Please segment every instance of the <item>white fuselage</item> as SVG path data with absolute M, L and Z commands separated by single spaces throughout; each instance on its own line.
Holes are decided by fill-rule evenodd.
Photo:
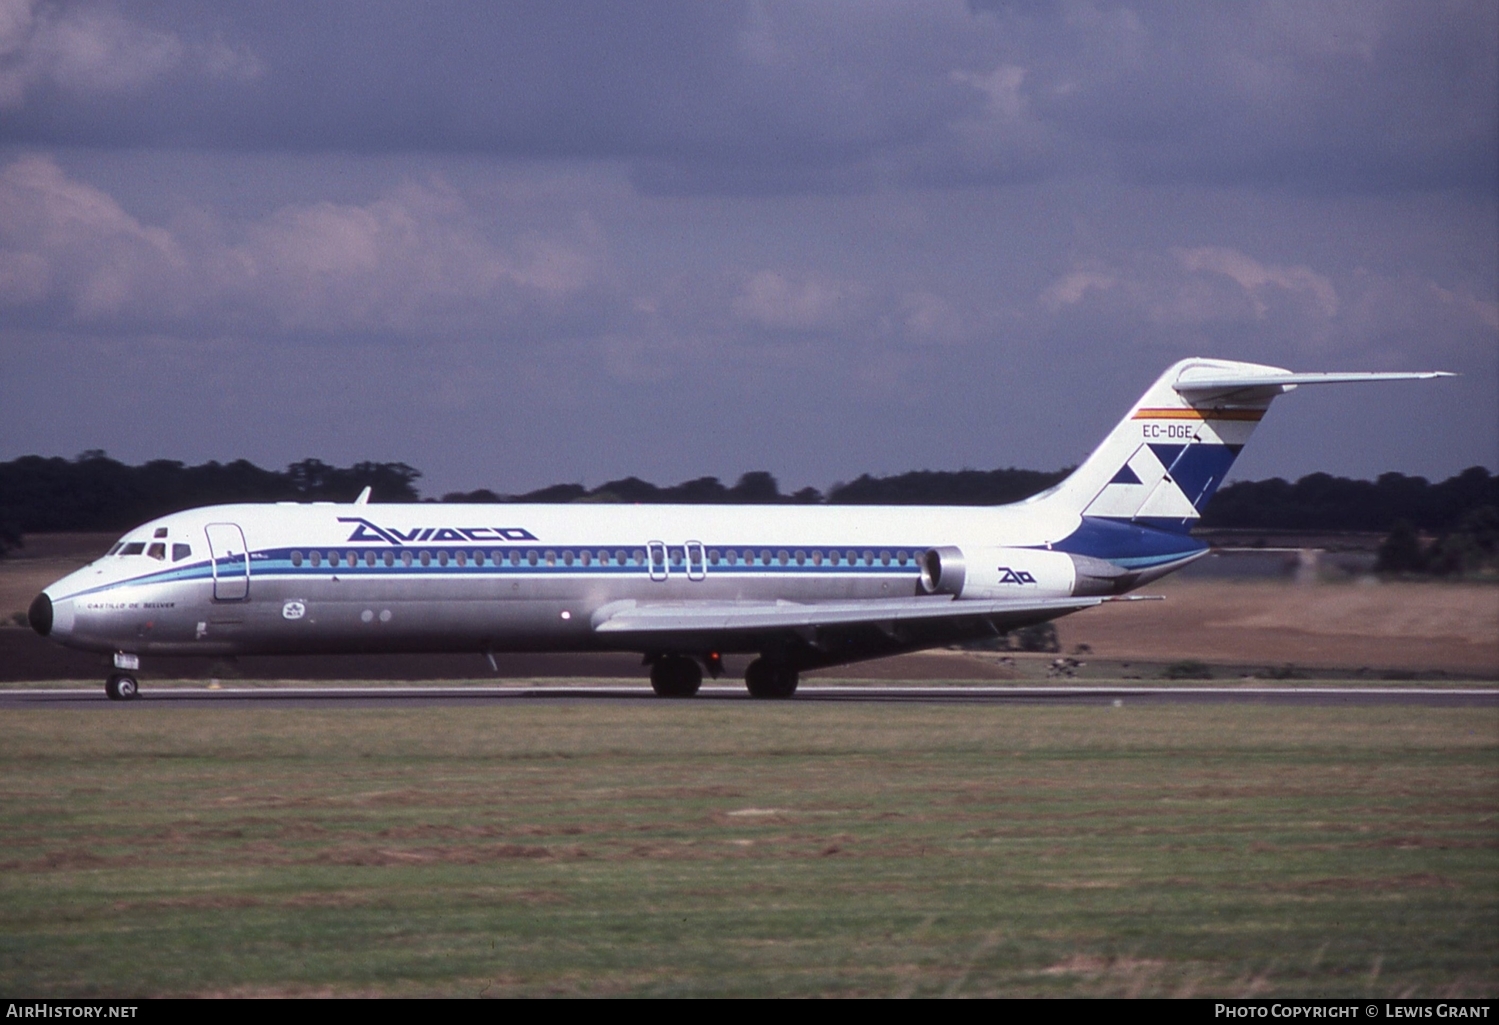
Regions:
M 48 587 L 54 639 L 79 648 L 149 654 L 388 651 L 653 650 L 663 639 L 597 634 L 594 614 L 622 602 L 811 602 L 901 597 L 922 594 L 921 559 L 930 549 L 949 546 L 973 553 L 1003 548 L 994 568 L 970 563 L 965 597 L 1058 598 L 1075 593 L 1077 559 L 1047 546 L 1077 530 L 1079 516 L 1059 518 L 1032 502 L 997 508 L 784 506 L 321 504 L 234 505 L 203 508 L 158 519 L 131 531 L 110 554 Z M 727 651 L 756 649 L 764 639 L 749 635 L 699 638 L 691 646 Z M 1156 564 L 1179 564 L 1202 547 L 1180 536 Z

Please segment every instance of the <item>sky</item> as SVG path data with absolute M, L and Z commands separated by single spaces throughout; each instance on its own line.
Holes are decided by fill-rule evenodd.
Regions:
M 1280 400 L 1236 465 L 1234 479 L 1404 472 L 1439 480 L 1475 463 L 1499 470 L 1499 6 L 1490 1 L 1248 0 L 1231 4 L 972 0 L 753 2 L 65 2 L 0 0 L 0 459 L 104 449 L 119 460 L 402 461 L 422 469 L 424 495 L 485 487 L 504 493 L 635 475 L 662 484 L 769 469 L 787 490 L 915 469 L 1055 468 L 1080 461 L 1168 364 L 1207 355 L 1307 370 L 1451 370 L 1456 380 L 1303 389 Z

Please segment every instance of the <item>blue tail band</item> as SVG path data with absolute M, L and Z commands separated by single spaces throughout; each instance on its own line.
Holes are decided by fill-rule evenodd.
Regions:
M 1162 521 L 1169 529 L 1141 520 L 1126 520 L 1102 517 L 1083 517 L 1081 525 L 1065 539 L 1052 545 L 1054 550 L 1101 559 L 1125 569 L 1146 569 L 1194 557 L 1207 550 L 1206 544 L 1189 536 L 1175 519 Z

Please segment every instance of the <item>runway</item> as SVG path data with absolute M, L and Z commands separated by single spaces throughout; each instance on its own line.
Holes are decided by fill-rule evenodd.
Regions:
M 418 705 L 481 705 L 501 703 L 533 703 L 649 701 L 752 701 L 743 686 L 707 684 L 694 699 L 660 699 L 646 686 L 561 686 L 449 687 L 378 687 L 172 688 L 144 689 L 132 703 L 109 702 L 101 688 L 0 690 L 0 710 L 67 706 L 109 708 L 154 707 L 214 707 L 218 708 L 395 707 Z M 955 686 L 803 686 L 790 701 L 800 702 L 988 704 L 1125 704 L 1419 705 L 1441 707 L 1499 707 L 1499 688 L 1219 687 L 1025 686 Z

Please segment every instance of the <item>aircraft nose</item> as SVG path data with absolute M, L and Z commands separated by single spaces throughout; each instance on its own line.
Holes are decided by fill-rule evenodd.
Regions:
M 49 596 L 44 592 L 38 594 L 30 606 L 28 613 L 28 620 L 33 629 L 41 636 L 46 636 L 51 633 L 54 619 L 53 605 Z

